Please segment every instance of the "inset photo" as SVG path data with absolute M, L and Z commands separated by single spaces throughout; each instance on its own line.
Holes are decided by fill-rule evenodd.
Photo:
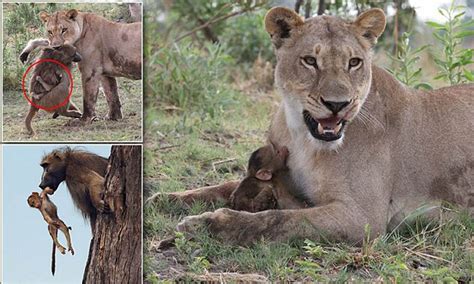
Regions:
M 140 283 L 142 276 L 142 145 L 112 145 L 94 144 L 75 145 L 31 144 L 29 145 L 4 145 L 3 150 L 3 198 L 10 200 L 3 204 L 3 259 L 3 283 Z
M 143 130 L 143 78 L 142 66 L 143 60 L 142 3 L 3 3 L 3 141 L 11 142 L 141 142 Z

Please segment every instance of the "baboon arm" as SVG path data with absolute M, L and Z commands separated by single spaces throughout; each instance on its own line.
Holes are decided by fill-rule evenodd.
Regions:
M 37 76 L 36 79 L 43 87 L 45 90 L 49 92 L 55 85 L 49 84 L 44 81 L 40 76 Z
M 359 243 L 364 239 L 364 229 L 366 224 L 370 224 L 372 233 L 371 237 L 384 232 L 384 228 L 380 227 L 379 223 L 369 219 L 363 214 L 359 212 L 347 212 L 347 208 L 358 208 L 339 202 L 334 202 L 323 206 L 292 210 L 271 210 L 254 213 L 230 210 L 225 208 L 195 216 L 185 217 L 183 221 L 178 224 L 178 230 L 192 233 L 200 227 L 207 226 L 211 233 L 226 242 L 243 245 L 247 245 L 257 241 L 262 237 L 268 240 L 277 241 L 286 241 L 295 237 L 315 239 L 327 237 L 332 240 L 342 240 L 350 242 Z
M 25 63 L 28 58 L 29 55 L 32 51 L 41 46 L 47 46 L 50 44 L 49 43 L 48 39 L 32 39 L 34 40 L 30 40 L 26 46 L 22 51 L 20 55 L 20 59 L 22 63 Z

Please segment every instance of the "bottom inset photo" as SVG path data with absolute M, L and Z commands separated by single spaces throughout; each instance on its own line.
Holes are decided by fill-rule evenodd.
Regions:
M 3 283 L 141 283 L 142 275 L 142 145 L 56 145 L 3 145 L 3 198 L 4 202 L 3 213 L 3 260 Z

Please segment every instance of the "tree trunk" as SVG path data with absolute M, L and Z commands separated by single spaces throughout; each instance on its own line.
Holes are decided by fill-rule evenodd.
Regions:
M 295 4 L 295 8 L 294 9 L 296 13 L 299 13 L 301 5 L 303 1 L 304 0 L 296 0 Z
M 317 13 L 318 15 L 322 15 L 324 13 L 325 9 L 325 1 L 323 0 L 319 0 L 318 10 Z
M 105 184 L 106 188 L 104 198 L 112 212 L 108 214 L 98 214 L 87 265 L 85 269 L 83 283 L 142 283 L 142 197 L 141 184 L 142 174 L 141 167 L 142 155 L 141 146 L 131 145 L 129 146 L 112 146 L 108 171 L 105 178 Z
M 312 7 L 311 2 L 312 2 L 311 0 L 307 0 L 305 6 L 305 19 L 307 19 L 311 17 L 311 13 Z

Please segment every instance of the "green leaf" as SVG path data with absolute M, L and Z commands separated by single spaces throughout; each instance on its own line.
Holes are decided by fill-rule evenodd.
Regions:
M 429 90 L 433 90 L 433 87 L 428 83 L 420 83 L 418 84 L 417 84 L 413 87 L 416 89 L 422 89 Z
M 462 23 L 458 26 L 460 29 L 464 29 L 466 28 L 473 27 L 474 25 L 474 19 L 472 19 L 467 21 L 463 23 Z
M 463 74 L 466 79 L 470 81 L 474 81 L 474 76 L 473 72 L 470 71 L 466 69 L 465 68 Z
M 463 38 L 471 36 L 474 36 L 474 30 L 464 30 L 459 32 L 454 35 L 454 38 Z
M 425 22 L 427 25 L 437 30 L 446 30 L 446 29 L 445 25 L 440 24 L 436 22 L 430 21 Z

